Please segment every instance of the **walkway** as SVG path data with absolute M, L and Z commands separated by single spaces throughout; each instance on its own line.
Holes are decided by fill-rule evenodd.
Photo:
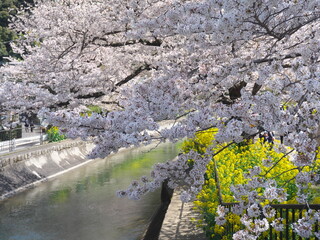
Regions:
M 192 221 L 191 218 L 199 219 L 198 213 L 193 210 L 193 203 L 182 203 L 178 194 L 174 193 L 170 204 L 163 222 L 162 227 L 159 238 L 159 240 L 207 240 L 204 233 L 202 229 L 196 226 L 197 225 L 196 221 Z

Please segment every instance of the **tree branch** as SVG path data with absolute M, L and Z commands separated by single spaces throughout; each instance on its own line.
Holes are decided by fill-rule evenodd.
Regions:
M 98 98 L 102 96 L 103 96 L 107 95 L 103 92 L 93 92 L 95 93 L 91 93 L 84 95 L 80 95 L 75 98 L 80 99 L 85 99 L 94 98 Z
M 285 157 L 294 151 L 293 149 L 284 155 L 271 167 L 263 176 L 266 176 L 279 162 Z
M 228 89 L 229 95 L 231 100 L 234 100 L 241 97 L 241 92 L 242 88 L 246 87 L 247 83 L 244 81 L 239 82 L 241 83 L 235 84 L 235 85 Z
M 137 69 L 131 74 L 121 81 L 115 84 L 116 87 L 119 87 L 125 84 L 137 76 L 142 72 L 146 70 L 151 70 L 151 68 L 149 64 L 144 64 L 146 65 L 141 66 Z M 113 92 L 116 90 L 114 89 L 111 91 Z
M 93 39 L 92 43 L 100 46 L 107 47 L 121 47 L 131 45 L 139 44 L 139 43 L 147 46 L 151 46 L 160 47 L 162 44 L 162 40 L 156 38 L 152 41 L 151 41 L 144 39 L 134 40 L 130 40 L 123 42 L 110 42 L 107 40 L 109 39 L 96 37 L 96 38 Z M 99 40 L 104 42 L 106 43 L 95 43 L 96 40 Z
M 276 60 L 276 58 L 264 58 L 262 59 L 258 59 L 253 61 L 253 63 L 258 64 L 267 62 L 269 63 Z M 289 54 L 283 57 L 283 58 L 280 60 L 291 59 L 302 56 L 300 53 L 291 53 L 293 54 Z

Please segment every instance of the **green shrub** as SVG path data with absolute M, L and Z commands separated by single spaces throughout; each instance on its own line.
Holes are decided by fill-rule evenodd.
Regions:
M 96 105 L 90 105 L 86 107 L 90 110 L 86 113 L 90 114 L 95 113 L 102 114 L 103 110 L 102 112 L 102 108 Z
M 66 139 L 65 135 L 60 134 L 58 127 L 52 126 L 54 127 L 49 128 L 47 131 L 47 140 L 50 142 L 56 142 Z

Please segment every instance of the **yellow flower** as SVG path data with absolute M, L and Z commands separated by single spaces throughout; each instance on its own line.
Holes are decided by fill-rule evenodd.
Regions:
M 220 236 L 223 232 L 224 234 L 225 228 L 223 226 L 215 225 L 214 230 L 214 232 L 220 234 Z
M 214 178 L 215 174 L 215 161 L 216 163 L 222 196 L 224 202 L 233 202 L 234 200 L 230 187 L 232 185 L 248 183 L 248 180 L 244 178 L 243 174 L 248 172 L 249 169 L 255 166 L 259 166 L 263 169 L 261 175 L 266 175 L 266 178 L 275 179 L 279 185 L 285 188 L 289 195 L 289 199 L 284 203 L 298 203 L 295 199 L 296 193 L 294 178 L 299 171 L 294 169 L 295 167 L 289 159 L 289 157 L 284 157 L 284 154 L 270 149 L 266 144 L 262 144 L 259 142 L 240 146 L 232 145 L 221 152 L 214 157 L 214 161 L 209 162 L 206 173 L 207 180 L 202 190 L 197 196 L 198 200 L 194 202 L 196 208 L 206 216 L 206 228 L 213 238 L 217 234 L 221 235 L 224 231 L 224 228 L 215 224 L 216 211 L 218 204 L 218 189 Z M 210 131 L 204 131 L 197 134 L 195 138 L 187 140 L 184 144 L 184 151 L 189 151 L 192 149 L 201 152 L 205 151 L 207 147 L 211 144 L 214 139 L 214 134 Z M 231 214 L 227 216 L 227 221 L 233 224 L 234 231 L 241 230 L 240 217 L 236 215 Z M 317 150 L 317 158 L 312 170 L 320 170 L 320 152 Z M 271 170 L 261 163 L 266 159 L 271 159 L 274 165 Z M 212 150 L 216 152 L 227 145 L 225 144 L 219 144 Z M 320 198 L 319 194 L 313 198 L 313 203 L 320 203 Z M 265 200 L 261 204 L 262 206 L 273 203 Z M 262 196 L 264 189 L 261 188 L 257 191 Z M 311 168 L 305 167 L 302 171 L 311 171 Z M 224 235 L 222 239 L 227 238 Z M 288 147 L 288 151 L 292 150 Z M 202 145 L 198 146 L 200 142 Z

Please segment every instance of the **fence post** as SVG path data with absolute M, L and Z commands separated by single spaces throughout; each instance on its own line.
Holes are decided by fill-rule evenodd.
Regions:
M 9 152 L 12 152 L 13 151 L 13 147 L 12 144 L 13 146 L 12 141 L 12 133 L 10 128 L 8 136 L 9 137 L 8 142 L 9 140 Z
M 40 145 L 44 144 L 43 143 L 43 136 L 42 129 L 40 126 Z
M 10 129 L 9 132 L 9 152 L 11 152 L 15 150 L 15 138 L 13 132 L 12 134 L 12 129 Z

